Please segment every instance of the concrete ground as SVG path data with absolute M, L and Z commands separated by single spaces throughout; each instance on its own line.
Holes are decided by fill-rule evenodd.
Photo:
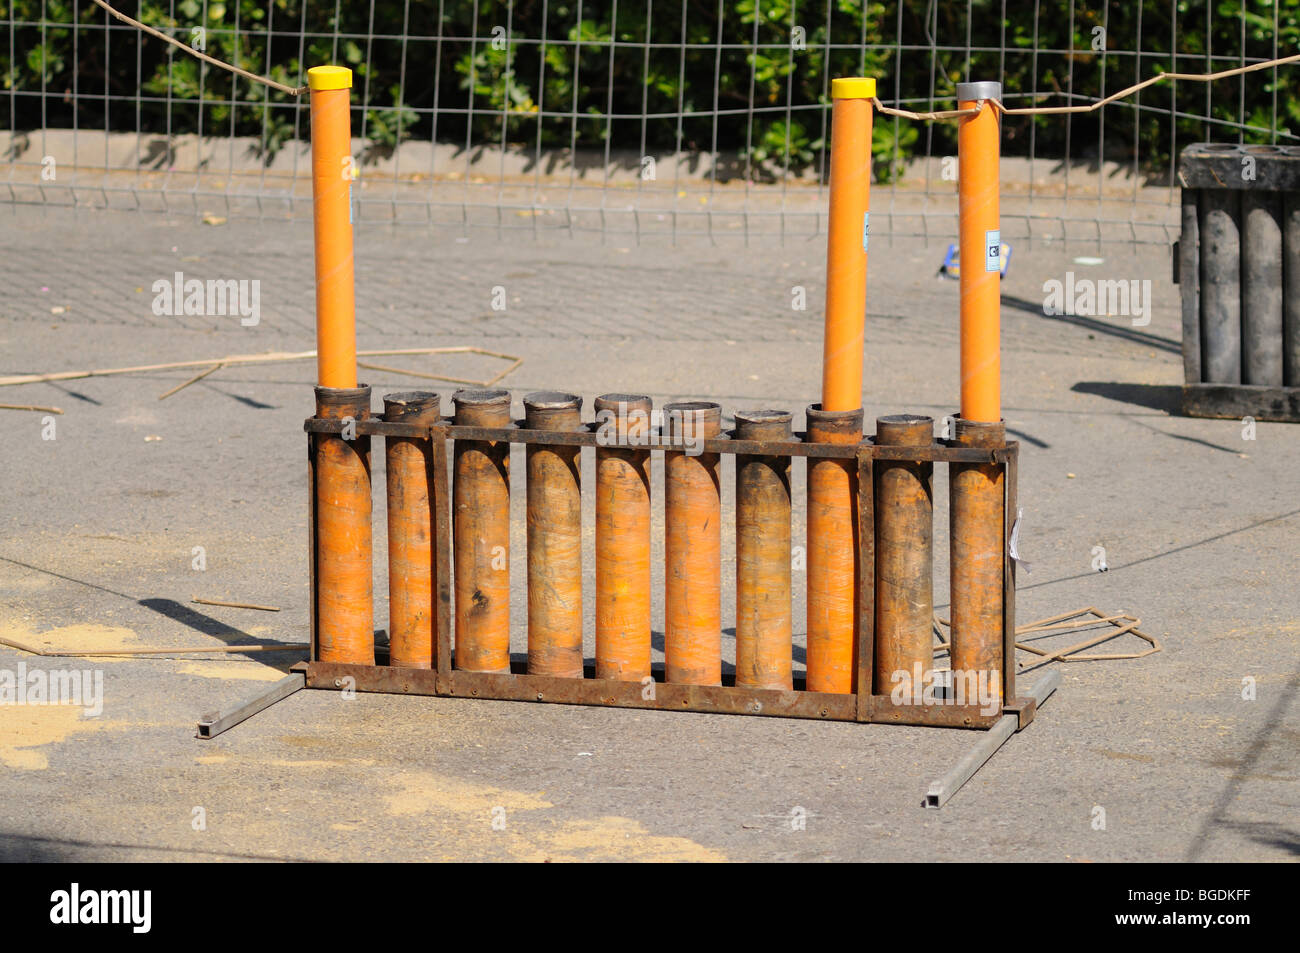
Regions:
M 312 412 L 312 362 L 226 368 L 160 402 L 193 368 L 0 388 L 0 402 L 59 406 L 66 414 L 0 410 L 8 498 L 0 541 L 0 637 L 60 652 L 175 647 L 170 658 L 51 658 L 0 647 L 0 671 L 89 669 L 103 673 L 103 714 L 88 718 L 75 706 L 0 705 L 0 859 L 625 860 L 1293 860 L 1300 856 L 1300 595 L 1295 586 L 1300 428 L 1263 424 L 1175 416 L 1181 373 L 1178 289 L 1171 284 L 1168 248 L 1059 246 L 1017 247 L 1003 290 L 1004 416 L 1022 446 L 1020 622 L 1086 607 L 1134 614 L 1163 650 L 1136 660 L 1059 663 L 1064 683 L 1039 714 L 941 812 L 921 809 L 924 790 L 977 739 L 960 731 L 408 697 L 301 692 L 211 742 L 193 738 L 196 717 L 266 687 L 304 652 L 197 654 L 185 650 L 234 643 L 305 643 L 308 593 L 303 419 Z M 590 399 L 609 390 L 719 401 L 725 409 L 803 408 L 818 395 L 824 264 L 821 242 L 667 248 L 377 228 L 357 234 L 358 342 L 363 349 L 473 345 L 525 358 L 501 384 L 515 393 L 564 388 Z M 310 224 L 206 224 L 147 215 L 5 207 L 0 276 L 0 375 L 151 364 L 314 347 Z M 952 413 L 957 399 L 958 284 L 934 277 L 946 243 L 874 239 L 870 256 L 865 413 Z M 174 276 L 259 280 L 261 320 L 153 314 L 153 285 Z M 1151 280 L 1150 325 L 1123 315 L 1045 317 L 1044 281 Z M 497 372 L 499 359 L 453 355 L 376 361 L 472 379 Z M 376 394 L 430 385 L 448 399 L 454 387 L 366 370 Z M 942 492 L 938 494 L 937 602 L 947 600 Z M 192 604 L 193 596 L 282 606 L 278 614 Z M 386 627 L 384 563 L 377 565 L 376 628 Z M 1146 644 L 1126 635 L 1100 650 L 1136 653 Z M 523 652 L 523 604 L 515 599 L 515 650 Z M 383 492 L 376 495 L 377 552 L 382 552 Z M 796 608 L 796 661 L 802 663 L 802 601 Z

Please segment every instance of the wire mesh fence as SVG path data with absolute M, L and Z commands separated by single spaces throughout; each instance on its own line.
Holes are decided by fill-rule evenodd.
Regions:
M 302 86 L 308 66 L 331 62 L 353 67 L 357 220 L 457 229 L 629 237 L 638 241 L 702 236 L 714 241 L 813 238 L 824 232 L 831 77 L 877 75 L 883 103 L 920 110 L 950 107 L 957 81 L 1001 79 L 1006 105 L 1089 103 L 1160 71 L 1206 72 L 1267 61 L 1294 51 L 1300 38 L 1300 0 L 1236 0 L 1084 4 L 1078 0 L 878 2 L 865 0 L 457 0 L 119 0 L 118 10 L 217 58 L 293 86 Z M 307 101 L 214 68 L 117 20 L 88 0 L 8 0 L 0 114 L 8 201 L 157 210 L 224 217 L 311 216 Z M 1293 143 L 1300 112 L 1295 67 L 1285 65 L 1212 83 L 1169 82 L 1087 115 L 1004 116 L 1003 237 L 1165 243 L 1178 231 L 1175 161 L 1189 142 Z M 881 116 L 874 131 L 873 233 L 951 239 L 956 233 L 956 142 L 954 125 Z

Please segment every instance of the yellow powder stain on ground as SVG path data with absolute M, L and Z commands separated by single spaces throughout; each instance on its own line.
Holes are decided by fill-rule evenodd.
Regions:
M 63 741 L 74 734 L 97 731 L 109 726 L 102 718 L 84 718 L 82 707 L 74 705 L 42 705 L 34 706 L 2 705 L 0 709 L 0 765 L 21 770 L 43 770 L 49 767 L 48 757 L 40 748 L 47 745 Z
M 253 661 L 202 662 L 196 661 L 188 661 L 181 664 L 177 670 L 178 674 L 192 675 L 206 678 L 230 680 L 244 680 L 277 681 L 289 674 L 277 668 Z
M 404 772 L 393 781 L 401 789 L 386 796 L 389 814 L 402 816 L 452 813 L 465 825 L 467 854 L 504 847 L 512 858 L 524 862 L 624 861 L 629 862 L 726 862 L 726 856 L 684 837 L 654 835 L 634 819 L 614 816 L 564 821 L 543 826 L 545 819 L 534 816 L 519 818 L 514 815 L 547 810 L 555 806 L 540 794 L 508 790 L 420 772 Z M 503 830 L 492 829 L 494 819 L 505 825 Z
M 310 760 L 270 759 L 254 756 L 234 756 L 221 754 L 195 756 L 194 760 L 196 764 L 207 765 L 221 765 L 235 763 L 271 767 L 318 769 L 359 766 L 364 767 L 372 766 L 376 763 L 371 759 L 318 759 Z
M 19 624 L 6 626 L 0 630 L 0 636 L 12 641 L 16 641 L 41 651 L 68 652 L 92 652 L 113 651 L 134 647 L 143 647 L 138 635 L 129 628 L 95 624 L 83 624 L 60 627 L 37 633 L 25 626 Z
M 492 809 L 499 807 L 504 808 L 506 812 L 542 810 L 553 806 L 539 796 L 435 776 L 428 773 L 407 772 L 397 775 L 393 780 L 400 790 L 387 796 L 388 812 L 393 815 L 401 816 L 441 811 L 447 811 L 461 815 L 478 815 L 490 820 Z
M 677 862 L 718 863 L 727 861 L 725 855 L 683 837 L 653 835 L 634 819 L 614 816 L 608 816 L 593 820 L 566 821 L 556 828 L 522 836 L 522 843 L 510 845 L 511 852 L 518 860 L 526 862 Z

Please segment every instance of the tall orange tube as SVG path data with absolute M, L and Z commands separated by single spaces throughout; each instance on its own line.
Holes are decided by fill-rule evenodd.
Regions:
M 596 398 L 598 446 L 596 450 L 595 607 L 596 678 L 637 681 L 651 675 L 651 500 L 649 462 L 648 442 L 652 404 L 649 396 L 610 394 Z
M 504 673 L 510 672 L 510 598 L 509 573 L 510 523 L 509 442 L 456 439 L 453 454 L 455 622 L 455 668 L 475 672 Z M 509 392 L 502 390 L 464 390 L 454 393 L 455 425 L 498 428 L 511 426 Z
M 432 472 L 432 449 L 429 437 L 386 436 L 385 440 L 385 466 L 387 498 L 390 666 L 430 669 L 435 663 L 433 520 L 433 509 L 446 503 L 434 499 Z M 409 392 L 384 395 L 384 420 L 428 427 L 439 421 L 440 399 L 436 393 Z
M 340 434 L 313 434 L 313 458 L 315 597 L 317 656 L 321 661 L 365 665 L 374 665 L 372 550 L 372 515 L 370 437 L 347 429 Z M 355 422 L 369 418 L 370 387 L 344 389 L 316 387 L 317 418 Z
M 807 486 L 807 690 L 848 694 L 855 690 L 858 607 L 857 565 L 858 539 L 858 479 L 856 460 L 808 458 Z M 807 409 L 807 437 L 813 443 L 858 444 L 862 437 L 863 409 L 829 412 L 815 404 Z
M 529 444 L 526 451 L 528 588 L 528 674 L 583 678 L 582 514 L 579 446 Z M 568 393 L 538 392 L 524 398 L 527 429 L 573 432 L 583 429 L 580 418 L 581 398 Z
M 832 113 L 829 228 L 828 235 L 822 398 L 821 406 L 828 411 L 848 411 L 861 407 L 867 260 L 869 196 L 873 107 L 872 98 L 877 94 L 874 78 L 841 78 L 832 81 L 833 108 Z
M 352 165 L 350 135 L 350 115 L 351 71 L 345 67 L 323 66 L 308 69 L 310 96 L 317 325 L 318 384 L 329 388 L 353 388 L 357 386 L 356 370 L 353 241 L 351 218 Z
M 958 131 L 960 266 L 960 312 L 961 416 L 968 421 L 996 423 L 1001 420 L 1000 397 L 1000 253 L 999 194 L 1000 116 L 988 101 L 1001 99 L 1001 84 L 994 81 L 957 84 L 958 107 L 962 109 L 983 106 L 977 115 L 960 119 Z
M 665 451 L 665 681 L 670 682 L 706 685 L 721 685 L 721 519 L 719 453 L 675 451 Z M 721 426 L 721 406 L 711 402 L 681 402 L 665 405 L 667 432 L 690 447 L 697 441 L 718 437 Z

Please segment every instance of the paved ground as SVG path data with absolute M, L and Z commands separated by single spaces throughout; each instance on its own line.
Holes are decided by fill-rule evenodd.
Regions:
M 1242 423 L 1173 417 L 1180 368 L 1177 294 L 1164 248 L 1107 248 L 1099 265 L 1075 262 L 1095 248 L 1017 247 L 1003 304 L 1005 417 L 1023 444 L 1021 622 L 1087 606 L 1136 614 L 1164 651 L 1139 660 L 1062 665 L 1064 684 L 1040 715 L 940 813 L 921 809 L 923 790 L 975 740 L 962 732 L 433 699 L 300 693 L 211 743 L 192 738 L 195 718 L 273 680 L 302 653 L 60 661 L 0 647 L 0 670 L 94 668 L 104 675 L 104 713 L 93 719 L 68 706 L 0 706 L 0 858 L 171 859 L 1294 860 L 1300 853 L 1299 595 L 1295 587 L 1300 429 L 1265 423 L 1246 441 Z M 62 406 L 51 440 L 43 413 L 0 411 L 9 498 L 0 545 L 0 636 L 63 650 L 305 641 L 307 592 L 303 418 L 311 412 L 311 363 L 226 369 L 160 403 L 157 396 L 193 374 L 179 370 L 1 388 L 0 401 Z M 358 343 L 364 348 L 475 344 L 526 359 L 504 383 L 516 394 L 561 387 L 588 397 L 612 390 L 718 400 L 730 412 L 769 405 L 799 411 L 817 396 L 824 267 L 820 243 L 658 249 L 372 229 L 358 235 Z M 177 361 L 314 347 L 309 225 L 205 225 L 150 216 L 5 207 L 0 276 L 0 375 Z M 944 242 L 872 242 L 866 413 L 951 413 L 957 397 L 957 283 L 934 278 Z M 244 328 L 237 317 L 155 316 L 152 285 L 180 271 L 187 277 L 260 280 L 260 323 Z M 1151 279 L 1152 322 L 1136 328 L 1128 316 L 1044 317 L 1044 280 Z M 501 366 L 493 359 L 450 357 L 384 361 L 473 378 Z M 192 605 L 191 596 L 283 605 L 278 615 Z M 367 371 L 377 393 L 412 387 L 412 379 Z M 1109 572 L 1094 572 L 1095 547 L 1104 546 Z M 385 626 L 381 568 L 376 626 Z M 802 286 L 808 310 L 790 307 Z M 499 286 L 508 308 L 491 309 Z

